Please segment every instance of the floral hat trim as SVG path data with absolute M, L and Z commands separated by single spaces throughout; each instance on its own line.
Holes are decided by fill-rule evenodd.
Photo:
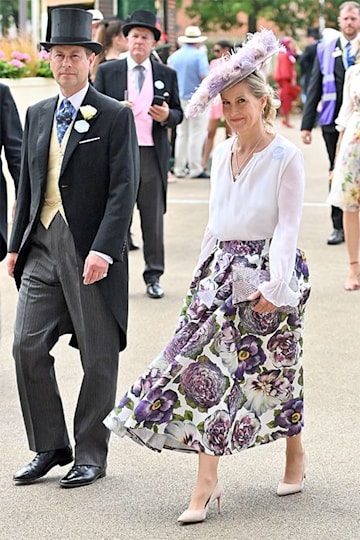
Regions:
M 192 96 L 185 112 L 186 117 L 193 117 L 205 111 L 213 99 L 225 89 L 239 82 L 261 67 L 263 63 L 276 53 L 284 50 L 284 48 L 279 42 L 272 31 L 264 28 L 259 32 L 252 34 L 248 34 L 246 40 L 242 46 L 235 51 L 223 56 L 218 63 L 203 80 Z

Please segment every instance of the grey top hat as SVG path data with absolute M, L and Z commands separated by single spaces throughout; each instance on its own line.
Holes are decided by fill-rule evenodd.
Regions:
M 151 12 L 147 10 L 138 10 L 134 11 L 130 17 L 123 26 L 122 30 L 125 37 L 126 37 L 131 29 L 135 27 L 141 27 L 146 28 L 152 31 L 157 42 L 160 38 L 161 34 L 160 30 L 156 26 L 156 16 Z
M 85 47 L 91 50 L 96 54 L 100 53 L 102 49 L 102 44 L 92 41 L 92 14 L 85 10 L 76 8 L 56 8 L 51 11 L 51 29 L 50 40 L 45 42 L 39 42 L 47 50 L 56 45 L 76 45 Z

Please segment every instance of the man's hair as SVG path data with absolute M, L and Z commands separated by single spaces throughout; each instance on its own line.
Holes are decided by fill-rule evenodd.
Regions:
M 360 5 L 358 2 L 352 1 L 344 1 L 339 7 L 339 12 L 340 14 L 342 10 L 347 9 L 357 9 L 360 15 Z

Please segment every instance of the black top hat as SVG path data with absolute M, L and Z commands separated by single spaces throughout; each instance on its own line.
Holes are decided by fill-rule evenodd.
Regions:
M 100 43 L 92 41 L 92 15 L 88 11 L 76 8 L 56 8 L 51 11 L 51 36 L 49 41 L 39 43 L 47 50 L 56 45 L 76 45 L 85 47 L 91 50 L 97 54 L 101 53 L 102 47 Z
M 126 37 L 131 29 L 135 27 L 141 27 L 146 28 L 152 31 L 154 35 L 155 40 L 157 41 L 160 39 L 161 33 L 159 29 L 155 26 L 156 22 L 156 16 L 151 12 L 147 10 L 138 10 L 134 11 L 130 17 L 123 26 L 122 30 L 125 37 Z

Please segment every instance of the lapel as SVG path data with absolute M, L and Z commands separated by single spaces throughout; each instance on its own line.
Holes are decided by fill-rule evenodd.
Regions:
M 91 105 L 97 109 L 96 115 L 92 118 L 86 121 L 89 123 L 90 127 L 88 131 L 84 133 L 80 133 L 76 131 L 75 126 L 77 120 L 84 120 L 79 109 L 76 118 L 72 127 L 70 135 L 66 146 L 61 168 L 60 177 L 64 172 L 73 153 L 81 140 L 89 138 L 89 134 L 91 130 L 93 124 L 98 118 L 102 114 L 99 110 L 97 97 L 97 93 L 90 85 L 88 91 L 86 94 L 82 103 L 82 105 Z
M 46 181 L 47 177 L 48 158 L 51 134 L 53 127 L 55 109 L 58 101 L 58 96 L 47 100 L 39 112 L 39 128 L 36 145 L 38 160 L 39 180 L 43 185 Z
M 335 58 L 335 70 L 340 78 L 344 78 L 345 74 L 345 70 L 344 61 L 342 55 Z M 339 37 L 338 40 L 336 44 L 336 47 L 340 49 L 342 51 L 341 41 Z
M 125 95 L 124 93 L 127 88 L 127 61 L 125 57 L 125 59 L 119 60 L 111 61 L 111 72 L 109 72 L 109 78 L 107 82 L 107 91 L 109 88 L 109 91 L 103 92 L 120 101 L 123 101 Z
M 163 95 L 164 91 L 166 88 L 166 77 L 164 77 L 165 74 L 161 64 L 158 63 L 151 60 L 153 75 L 154 95 Z M 162 82 L 164 86 L 161 88 L 157 88 L 157 86 L 162 86 L 161 84 Z

